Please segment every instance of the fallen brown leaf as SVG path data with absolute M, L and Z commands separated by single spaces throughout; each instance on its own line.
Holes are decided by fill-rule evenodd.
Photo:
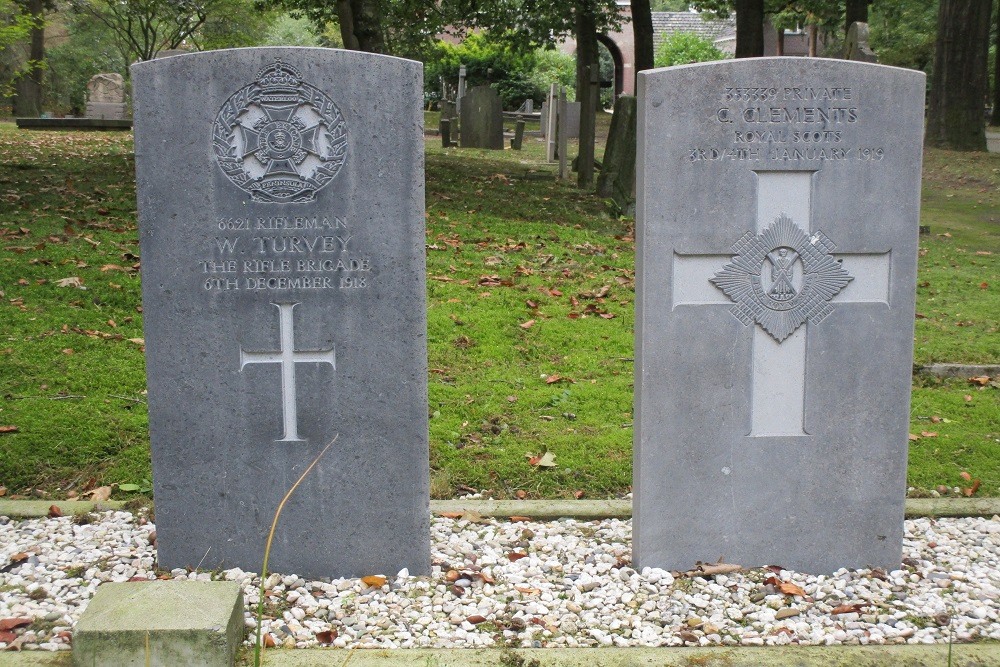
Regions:
M 978 376 L 969 378 L 969 383 L 975 385 L 984 387 L 988 385 L 990 381 L 990 376 Z
M 778 590 L 787 595 L 798 596 L 806 596 L 805 590 L 791 582 L 780 581 L 777 586 Z
M 0 631 L 6 631 L 29 625 L 34 621 L 30 618 L 7 618 L 5 619 L 0 619 Z
M 83 282 L 80 278 L 75 276 L 64 278 L 56 281 L 56 285 L 60 287 L 70 287 L 83 288 Z
M 523 558 L 527 557 L 527 554 L 518 552 L 512 552 L 507 555 L 510 562 L 515 562 Z
M 849 613 L 861 613 L 866 606 L 859 603 L 851 604 L 845 604 L 838 605 L 838 606 L 831 610 L 831 615 L 835 615 Z
M 486 617 L 481 615 L 470 615 L 466 620 L 473 625 L 477 625 L 486 621 Z
M 54 504 L 49 507 L 48 513 L 48 518 L 55 518 L 63 516 L 61 509 L 56 505 Z
M 383 586 L 387 583 L 387 579 L 385 576 L 377 575 L 369 575 L 371 576 L 362 577 L 360 581 L 366 585 L 373 588 L 379 588 Z
M 520 324 L 520 328 L 525 329 L 525 330 L 530 328 L 535 325 L 535 321 L 536 320 L 532 319 L 527 321 Z
M 981 479 L 975 479 L 971 487 L 965 488 L 963 489 L 963 493 L 966 497 L 970 497 L 974 495 L 978 490 L 981 484 Z
M 13 433 L 18 432 L 18 427 L 14 425 L 0 425 L 0 433 Z
M 515 523 L 520 522 L 529 522 L 533 520 L 529 517 L 525 516 L 516 515 L 514 516 L 510 516 L 509 519 L 510 521 Z
M 101 486 L 84 493 L 83 496 L 89 496 L 91 501 L 98 502 L 106 501 L 110 499 L 112 492 L 112 486 Z
M 331 628 L 330 630 L 321 631 L 316 633 L 316 638 L 319 643 L 329 645 L 338 637 L 338 633 L 335 629 Z

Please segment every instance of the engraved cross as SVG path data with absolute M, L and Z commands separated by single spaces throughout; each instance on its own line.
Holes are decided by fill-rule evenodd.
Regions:
M 809 435 L 805 429 L 806 362 L 808 321 L 815 324 L 836 310 L 829 304 L 881 303 L 889 305 L 889 253 L 836 253 L 837 268 L 826 267 L 826 275 L 805 277 L 823 293 L 823 282 L 836 282 L 823 298 L 814 297 L 803 311 L 808 317 L 790 321 L 792 314 L 777 305 L 770 311 L 759 305 L 769 298 L 787 303 L 796 298 L 801 288 L 794 284 L 794 263 L 805 259 L 794 255 L 793 247 L 780 254 L 782 247 L 763 248 L 762 262 L 747 284 L 761 284 L 764 266 L 771 272 L 772 282 L 759 300 L 733 298 L 739 287 L 737 281 L 740 265 L 732 255 L 673 253 L 672 306 L 724 304 L 732 308 L 734 315 L 748 326 L 753 326 L 751 408 L 751 437 L 793 436 Z M 757 209 L 755 234 L 766 236 L 768 228 L 776 228 L 776 219 L 790 219 L 795 225 L 791 232 L 809 235 L 810 244 L 822 245 L 830 242 L 821 232 L 810 230 L 813 171 L 761 171 L 757 173 Z M 737 243 L 748 247 L 759 240 L 751 232 Z M 842 276 L 838 278 L 832 274 L 842 267 Z
M 279 310 L 279 327 L 280 349 L 276 352 L 260 352 L 246 351 L 240 348 L 240 372 L 248 364 L 278 363 L 281 367 L 281 387 L 284 435 L 278 442 L 303 442 L 297 431 L 297 414 L 295 368 L 295 363 L 326 363 L 335 368 L 335 350 L 296 351 L 294 342 L 293 309 L 297 303 L 273 303 Z

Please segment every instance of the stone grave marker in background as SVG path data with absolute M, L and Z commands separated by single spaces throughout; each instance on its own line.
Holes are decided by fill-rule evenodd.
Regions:
M 504 149 L 502 107 L 498 92 L 488 85 L 473 87 L 460 102 L 460 147 L 465 148 L 481 148 L 499 150 Z
M 844 48 L 844 59 L 872 63 L 877 63 L 877 56 L 871 48 L 869 42 L 869 28 L 867 22 L 856 22 L 850 24 Z
M 429 572 L 429 529 L 421 63 L 357 52 L 306 48 L 263 48 L 205 52 L 133 65 L 137 174 L 149 404 L 160 567 L 240 568 L 259 572 L 271 518 L 284 494 L 330 441 L 337 439 L 284 507 L 269 564 L 273 571 L 320 577 Z
M 581 108 L 579 102 L 567 102 L 567 108 L 566 121 L 567 137 L 574 139 L 579 138 L 580 126 L 580 118 Z M 548 112 L 548 107 L 547 102 L 543 104 L 541 111 L 541 117 L 546 119 Z M 547 136 L 547 128 L 543 123 L 542 128 L 542 136 Z
M 816 574 L 854 567 L 900 567 L 906 475 L 924 94 L 924 73 L 847 61 L 792 58 L 765 58 L 678 67 L 639 74 L 637 224 L 636 403 L 634 455 L 634 558 L 637 566 L 682 570 L 721 559 L 748 567 L 774 564 Z
M 120 74 L 114 73 L 95 74 L 88 82 L 87 90 L 86 117 L 103 119 L 120 120 L 127 118 L 127 110 L 124 80 Z

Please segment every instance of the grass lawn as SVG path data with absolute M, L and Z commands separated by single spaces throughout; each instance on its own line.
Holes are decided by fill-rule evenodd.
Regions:
M 446 498 L 469 489 L 491 489 L 497 497 L 609 497 L 627 492 L 631 481 L 634 264 L 633 220 L 610 218 L 605 201 L 554 179 L 555 166 L 544 164 L 544 143 L 528 135 L 523 152 L 442 149 L 436 136 L 427 139 L 427 242 L 430 429 L 433 496 Z M 120 133 L 27 132 L 0 123 L 0 365 L 0 484 L 11 494 L 41 490 L 55 497 L 109 483 L 142 483 L 150 477 L 131 135 Z M 931 151 L 926 152 L 922 220 L 932 231 L 921 240 L 915 362 L 1000 363 L 1000 156 Z M 1000 388 L 961 381 L 916 380 L 913 393 L 910 480 L 920 494 L 938 486 L 968 486 L 963 470 L 983 481 L 977 495 L 1000 495 Z M 528 458 L 553 454 L 555 467 L 532 466 Z M 602 115 L 598 128 L 606 134 L 609 117 Z

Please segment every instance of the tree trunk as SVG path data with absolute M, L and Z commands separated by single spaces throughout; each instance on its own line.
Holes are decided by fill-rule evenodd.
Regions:
M 777 53 L 776 55 L 780 56 L 784 56 L 785 28 L 776 28 L 776 39 Z
M 341 34 L 346 49 L 356 50 L 373 53 L 385 53 L 384 37 L 377 0 L 337 0 L 337 13 L 341 28 Z
M 634 60 L 635 76 L 641 71 L 654 68 L 655 54 L 654 36 L 651 15 L 650 0 L 631 0 L 631 9 L 634 40 Z M 638 88 L 636 79 L 635 91 Z
M 996 126 L 1000 126 L 1000 9 L 996 14 L 995 49 L 994 91 L 991 125 Z
M 846 5 L 844 35 L 846 35 L 849 30 L 852 23 L 857 22 L 868 23 L 868 6 L 871 0 L 846 0 Z
M 928 111 L 926 145 L 959 150 L 986 151 L 984 104 L 988 94 L 988 75 L 987 68 L 992 0 L 940 0 L 938 16 L 938 33 L 935 48 L 934 64 Z
M 16 82 L 16 92 L 13 111 L 16 117 L 38 117 L 42 109 L 42 83 L 44 75 L 44 9 L 42 0 L 29 0 L 27 4 L 27 11 L 34 21 L 30 36 L 30 44 L 28 56 L 28 63 L 24 73 Z
M 764 0 L 735 0 L 736 24 L 736 45 L 735 58 L 760 57 L 764 55 L 763 23 L 764 19 Z
M 344 48 L 348 50 L 360 50 L 358 40 L 354 32 L 354 19 L 350 0 L 337 0 L 337 11 Z
M 594 8 L 590 0 L 576 0 L 576 34 L 577 50 L 576 73 L 577 77 L 576 97 L 580 105 L 580 114 L 579 147 L 577 164 L 578 174 L 578 186 L 582 188 L 587 187 L 592 183 L 595 136 L 596 110 L 599 95 L 592 94 L 596 88 L 591 85 L 591 73 L 599 71 L 599 59 Z
M 576 0 L 575 7 L 575 19 L 576 23 L 575 36 L 577 46 L 576 53 L 576 100 L 582 103 L 589 87 L 589 65 L 599 65 L 598 43 L 596 32 L 596 21 L 591 0 Z
M 808 33 L 808 57 L 816 57 L 817 53 L 818 39 L 818 26 L 814 25 L 810 25 L 807 27 Z

